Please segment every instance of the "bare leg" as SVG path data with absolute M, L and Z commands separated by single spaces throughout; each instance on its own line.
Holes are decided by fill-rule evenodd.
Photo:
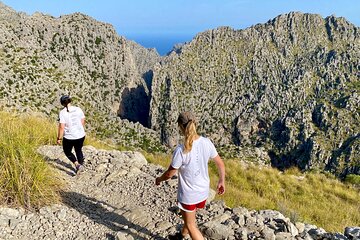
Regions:
M 185 235 L 184 233 L 187 231 L 190 235 L 190 237 L 194 240 L 202 240 L 204 239 L 201 233 L 197 227 L 196 222 L 196 211 L 192 212 L 188 212 L 181 210 L 182 215 L 184 222 L 184 226 L 182 232 L 183 235 Z
M 184 224 L 181 232 L 184 237 L 189 234 L 190 234 L 188 229 L 186 225 Z M 183 218 L 184 220 L 184 217 Z

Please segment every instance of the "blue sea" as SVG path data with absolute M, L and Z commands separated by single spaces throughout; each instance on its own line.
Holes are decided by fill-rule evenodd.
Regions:
M 146 48 L 155 48 L 160 55 L 164 56 L 172 50 L 174 45 L 181 43 L 189 42 L 193 39 L 194 35 L 129 35 L 124 37 L 128 39 L 136 42 Z

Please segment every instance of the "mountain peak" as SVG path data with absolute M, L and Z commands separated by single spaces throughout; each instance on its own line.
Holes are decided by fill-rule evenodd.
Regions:
M 0 1 L 0 20 L 4 20 L 10 22 L 19 19 L 19 16 L 23 14 L 24 13 L 19 13 L 15 11 L 15 10 L 10 7 L 6 5 Z

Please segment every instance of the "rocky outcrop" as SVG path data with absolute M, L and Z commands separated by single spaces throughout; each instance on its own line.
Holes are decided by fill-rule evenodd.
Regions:
M 116 239 L 121 240 L 130 239 L 167 239 L 168 234 L 173 234 L 181 228 L 182 222 L 178 213 L 175 200 L 176 194 L 177 179 L 170 180 L 160 186 L 155 186 L 155 177 L 163 171 L 161 167 L 149 164 L 140 153 L 98 150 L 90 146 L 83 148 L 86 158 L 85 171 L 74 177 L 72 168 L 59 146 L 43 146 L 38 151 L 46 157 L 48 163 L 54 166 L 59 172 L 59 177 L 65 180 L 69 185 L 61 194 L 61 203 L 44 207 L 35 212 L 29 212 L 22 209 L 15 209 L 4 207 L 0 207 L 0 239 Z M 207 239 L 305 239 L 310 240 L 315 239 L 354 240 L 360 238 L 360 227 L 347 227 L 343 233 L 328 233 L 323 229 L 316 226 L 299 222 L 292 222 L 278 211 L 266 210 L 255 211 L 240 207 L 231 209 L 227 207 L 220 201 L 214 201 L 210 198 L 205 209 L 198 211 L 197 219 L 200 228 Z
M 146 49 L 140 45 L 134 42 L 130 41 L 129 40 L 129 45 L 133 54 L 138 71 L 146 83 L 147 86 L 149 90 L 151 90 L 153 73 L 154 66 L 162 60 L 162 58 L 155 49 Z
M 278 16 L 264 24 L 259 24 L 244 30 L 234 30 L 228 27 L 223 27 L 198 34 L 190 43 L 184 45 L 177 55 L 174 51 L 162 65 L 155 68 L 150 113 L 151 128 L 159 132 L 164 143 L 171 145 L 177 142 L 178 135 L 176 119 L 180 111 L 193 110 L 199 119 L 199 129 L 214 140 L 222 149 L 221 153 L 226 156 L 234 156 L 253 161 L 271 162 L 273 166 L 283 169 L 295 165 L 303 169 L 319 168 L 328 170 L 340 176 L 349 173 L 359 174 L 360 156 L 358 150 L 360 110 L 359 86 L 360 36 L 360 29 L 344 19 L 331 16 L 324 19 L 320 15 L 299 13 L 295 12 Z
M 137 44 L 118 35 L 112 25 L 97 21 L 89 16 L 79 13 L 61 16 L 57 18 L 40 13 L 35 13 L 30 16 L 23 13 L 18 13 L 1 3 L 0 11 L 0 107 L 7 109 L 14 109 L 18 111 L 31 111 L 42 112 L 55 120 L 60 109 L 59 98 L 62 94 L 70 94 L 73 98 L 75 104 L 83 108 L 89 123 L 88 128 L 101 135 L 106 135 L 102 129 L 107 126 L 114 126 L 124 131 L 131 126 L 125 122 L 116 120 L 116 116 L 147 126 L 150 97 L 148 86 L 146 82 L 151 80 L 149 73 L 152 65 L 158 60 L 159 56 L 154 49 L 146 49 Z M 141 132 L 151 132 L 147 136 L 152 136 L 153 132 L 143 128 Z M 117 138 L 121 138 L 120 134 Z
M 136 122 L 140 122 L 143 126 L 148 127 L 148 120 L 150 104 L 151 94 L 151 89 L 153 74 L 152 70 L 157 63 L 161 60 L 161 58 L 155 49 L 146 49 L 138 44 L 132 41 L 128 41 L 128 45 L 131 50 L 133 58 L 139 74 L 143 80 L 146 84 L 146 88 L 143 84 L 136 87 L 127 87 L 123 90 L 122 95 L 122 99 L 118 113 L 120 117 L 132 121 Z
M 99 137 L 110 138 L 120 145 L 152 151 L 165 151 L 176 144 L 179 139 L 176 121 L 179 111 L 193 110 L 199 119 L 199 132 L 213 139 L 223 157 L 236 157 L 250 161 L 260 161 L 284 169 L 295 165 L 304 170 L 314 168 L 329 171 L 341 177 L 351 174 L 359 174 L 360 93 L 359 89 L 360 29 L 344 19 L 331 16 L 326 18 L 313 14 L 292 13 L 281 15 L 263 24 L 259 24 L 243 30 L 234 30 L 226 26 L 200 33 L 190 42 L 177 47 L 167 56 L 162 59 L 154 49 L 147 49 L 118 35 L 111 25 L 97 21 L 81 13 L 62 16 L 58 18 L 39 13 L 29 16 L 0 4 L 0 108 L 41 112 L 56 120 L 60 107 L 58 101 L 60 94 L 69 93 L 73 96 L 75 105 L 82 107 L 88 119 L 87 130 L 96 133 Z

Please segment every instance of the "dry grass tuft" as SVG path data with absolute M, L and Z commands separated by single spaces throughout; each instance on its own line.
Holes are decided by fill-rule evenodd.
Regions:
M 32 208 L 36 208 L 45 204 L 53 203 L 59 201 L 58 193 L 62 186 L 62 182 L 54 171 L 36 151 L 38 146 L 53 143 L 56 138 L 56 127 L 55 123 L 49 123 L 46 119 L 22 114 L 22 115 L 12 113 L 0 112 L 0 201 L 10 206 L 22 206 L 28 209 Z M 48 130 L 53 128 L 53 132 Z

